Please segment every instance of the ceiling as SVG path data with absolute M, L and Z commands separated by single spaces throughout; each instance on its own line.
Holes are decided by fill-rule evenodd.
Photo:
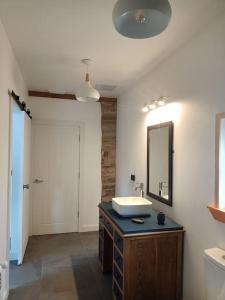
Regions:
M 112 23 L 112 10 L 116 0 L 0 0 L 0 16 L 29 89 L 34 90 L 62 93 L 74 93 L 83 80 L 85 68 L 79 61 L 83 58 L 91 58 L 94 62 L 91 68 L 92 80 L 94 84 L 117 85 L 116 89 L 109 92 L 99 90 L 103 96 L 116 96 L 122 91 L 146 73 L 151 71 L 154 67 L 201 31 L 225 10 L 225 0 L 170 0 L 172 8 L 172 19 L 167 29 L 159 36 L 144 40 L 134 40 L 123 37 L 116 32 Z

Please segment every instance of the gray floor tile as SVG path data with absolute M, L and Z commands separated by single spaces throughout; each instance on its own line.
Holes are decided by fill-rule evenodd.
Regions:
M 98 250 L 98 235 L 95 231 L 94 233 L 74 233 L 53 235 L 35 236 L 30 238 L 25 256 L 23 265 L 19 266 L 11 263 L 10 272 L 10 291 L 9 300 L 90 300 L 112 300 L 111 289 L 111 275 L 103 275 L 100 269 L 97 252 Z

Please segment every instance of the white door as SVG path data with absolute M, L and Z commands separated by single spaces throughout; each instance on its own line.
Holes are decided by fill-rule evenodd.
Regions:
M 33 227 L 33 234 L 37 235 L 48 234 L 53 234 L 71 232 L 78 232 L 78 207 L 79 185 L 79 127 L 70 124 L 39 122 L 35 122 L 33 126 L 32 134 L 33 138 L 32 147 L 32 177 Z
M 29 197 L 30 177 L 30 154 L 31 132 L 31 121 L 25 112 L 15 109 L 13 117 L 12 132 L 13 130 L 12 141 L 12 165 L 11 167 L 12 171 L 11 192 L 10 215 L 10 227 L 11 249 L 10 248 L 11 259 L 18 261 L 18 264 L 22 264 L 29 236 L 30 201 Z
M 21 233 L 19 254 L 18 263 L 22 263 L 29 237 L 30 229 L 29 227 L 30 223 L 30 161 L 31 139 L 31 120 L 26 113 L 23 112 L 23 142 L 22 147 L 23 147 L 22 151 L 23 155 L 22 174 L 22 182 L 23 182 L 21 191 L 22 193 L 21 219 L 20 223 L 21 229 Z

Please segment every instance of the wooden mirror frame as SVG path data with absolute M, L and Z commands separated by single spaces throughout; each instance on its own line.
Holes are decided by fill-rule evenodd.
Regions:
M 168 121 L 170 122 L 167 122 L 147 127 L 147 195 L 150 197 L 170 206 L 172 206 L 173 201 L 172 197 L 173 197 L 173 154 L 174 153 L 173 146 L 173 139 L 174 125 L 172 121 Z M 154 194 L 150 192 L 149 176 L 150 164 L 150 131 L 156 129 L 163 128 L 168 126 L 169 130 L 169 143 L 168 152 L 169 156 L 168 163 L 168 200 L 158 195 Z

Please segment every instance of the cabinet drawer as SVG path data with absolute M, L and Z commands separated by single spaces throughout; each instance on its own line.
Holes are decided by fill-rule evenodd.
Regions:
M 111 223 L 105 218 L 104 222 L 105 226 L 108 230 L 113 237 L 113 227 Z
M 122 300 L 123 298 L 121 293 L 115 282 L 113 282 L 113 291 L 114 299 L 117 300 Z
M 116 230 L 114 236 L 114 241 L 117 247 L 121 252 L 122 254 L 123 252 L 123 239 L 117 232 Z
M 123 275 L 123 259 L 119 252 L 118 252 L 116 248 L 114 248 L 114 260 L 120 269 L 120 270 Z
M 123 277 L 120 272 L 116 265 L 114 263 L 113 275 L 114 279 L 117 283 L 121 289 L 122 291 L 123 287 Z

